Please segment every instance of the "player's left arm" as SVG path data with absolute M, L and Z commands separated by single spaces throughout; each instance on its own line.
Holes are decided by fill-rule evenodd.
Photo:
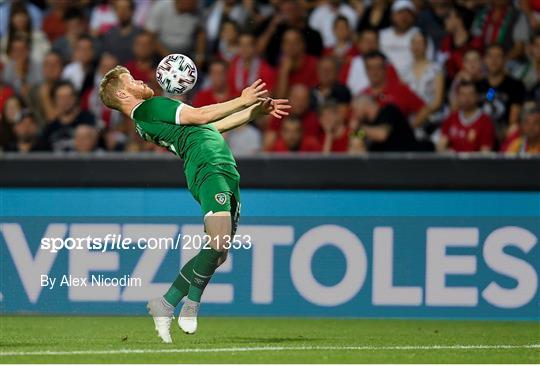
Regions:
M 226 102 L 214 104 L 198 108 L 185 105 L 180 112 L 180 118 L 181 124 L 206 124 L 215 122 L 241 110 L 249 107 L 257 103 L 259 98 L 264 97 L 268 92 L 265 88 L 266 85 L 260 78 L 251 85 L 243 90 L 241 96 L 232 100 Z
M 265 98 L 257 103 L 241 111 L 237 112 L 215 122 L 214 125 L 221 133 L 237 128 L 264 115 L 271 115 L 279 119 L 289 114 L 287 111 L 290 107 L 288 100 L 282 99 L 275 100 L 270 98 Z

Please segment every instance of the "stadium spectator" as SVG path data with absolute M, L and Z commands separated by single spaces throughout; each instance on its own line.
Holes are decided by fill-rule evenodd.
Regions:
M 243 21 L 237 22 L 244 33 L 245 32 L 255 34 L 261 27 L 261 25 L 273 15 L 275 10 L 271 2 L 267 3 L 255 0 L 243 0 L 242 3 L 243 10 L 245 14 Z
M 400 110 L 394 104 L 389 104 L 382 106 L 372 97 L 367 95 L 363 95 L 356 98 L 353 103 L 352 119 L 350 122 L 350 128 L 355 131 L 353 138 L 359 138 L 364 141 L 351 141 L 358 151 L 358 145 L 364 144 L 369 151 L 414 151 L 418 149 L 418 145 L 415 139 L 414 134 L 407 120 Z
M 0 111 L 2 111 L 5 103 L 9 98 L 15 94 L 13 89 L 8 85 L 4 82 L 3 77 L 2 69 L 2 65 L 0 63 Z
M 15 124 L 19 122 L 22 115 L 23 111 L 26 107 L 24 100 L 19 96 L 13 95 L 8 97 L 3 105 L 0 118 L 0 147 L 4 148 L 10 143 L 14 140 L 14 133 L 13 128 Z
M 154 36 L 149 32 L 143 31 L 136 36 L 134 40 L 132 53 L 134 58 L 126 63 L 126 67 L 130 72 L 134 79 L 143 81 L 153 88 L 156 95 L 160 94 L 161 90 L 155 81 L 156 52 L 155 49 Z
M 472 28 L 472 32 L 474 36 L 480 37 L 484 47 L 494 44 L 498 44 L 502 46 L 504 51 L 507 55 L 507 59 L 518 59 L 524 55 L 525 45 L 529 38 L 530 33 L 525 15 L 517 10 L 513 5 L 511 0 L 492 0 L 485 5 L 476 15 Z
M 97 38 L 108 32 L 110 29 L 118 24 L 118 20 L 113 7 L 108 0 L 99 0 L 98 4 L 91 8 L 89 24 L 91 36 Z
M 536 32 L 540 31 L 540 1 L 536 0 L 520 0 L 519 5 L 520 3 L 520 9 L 523 11 L 527 18 L 530 26 L 533 31 Z
M 367 30 L 379 30 L 390 27 L 391 23 L 391 8 L 392 0 L 374 0 L 372 3 L 364 8 L 361 16 L 358 22 L 357 31 L 360 32 Z
M 464 81 L 459 84 L 457 92 L 458 106 L 458 110 L 454 112 L 443 122 L 440 139 L 437 146 L 437 151 L 475 152 L 473 151 L 489 151 L 493 150 L 495 143 L 495 131 L 494 126 L 489 116 L 484 113 L 478 106 L 479 98 L 476 86 L 473 82 Z
M 133 58 L 132 46 L 136 37 L 142 30 L 142 29 L 133 24 L 132 20 L 135 8 L 133 0 L 114 0 L 113 7 L 117 21 L 117 24 L 111 28 L 104 34 L 102 42 L 102 51 L 109 53 L 117 58 L 120 64 L 124 64 Z
M 444 62 L 446 73 L 449 80 L 453 80 L 463 66 L 463 59 L 466 52 L 472 49 L 480 51 L 482 46 L 479 38 L 472 37 L 469 31 L 469 26 L 466 22 L 465 16 L 462 10 L 454 7 L 449 12 L 445 20 L 445 27 L 447 34 L 442 40 L 440 46 L 440 57 Z
M 154 0 L 135 0 L 135 10 L 133 18 L 133 23 L 140 28 L 144 28 L 152 7 Z
M 335 59 L 327 56 L 322 58 L 319 62 L 318 67 L 318 76 L 319 84 L 313 91 L 318 105 L 321 106 L 331 102 L 336 103 L 338 112 L 343 120 L 346 118 L 351 100 L 351 94 L 347 87 L 338 82 L 338 65 Z
M 210 64 L 208 74 L 208 87 L 197 92 L 194 97 L 193 102 L 193 107 L 201 107 L 226 101 L 232 98 L 227 81 L 227 64 L 222 60 L 215 60 Z
M 225 134 L 225 138 L 227 141 L 231 150 L 235 156 L 241 156 L 252 155 L 261 151 L 262 145 L 262 136 L 260 130 L 251 124 L 247 124 L 245 125 L 230 131 Z
M 118 61 L 114 55 L 107 53 L 102 53 L 100 60 L 94 79 L 94 85 L 90 92 L 83 96 L 81 103 L 82 108 L 90 111 L 96 117 L 96 125 L 100 128 L 110 128 L 118 124 L 122 120 L 122 116 L 120 112 L 116 110 L 111 110 L 104 105 L 99 97 L 99 89 L 100 81 L 106 73 L 117 65 L 118 65 Z
M 271 92 L 274 90 L 276 73 L 274 69 L 263 59 L 257 53 L 255 36 L 249 33 L 242 33 L 239 38 L 238 56 L 233 59 L 230 65 L 228 73 L 228 83 L 230 92 L 234 96 L 239 95 L 243 89 L 251 84 L 258 79 L 262 79 L 266 84 L 266 88 Z
M 128 141 L 126 134 L 119 130 L 114 127 L 102 131 L 103 133 L 103 143 L 105 151 L 110 152 L 121 152 L 126 150 L 126 145 Z
M 325 153 L 338 152 L 342 153 L 348 151 L 349 143 L 349 130 L 346 126 L 344 116 L 339 113 L 337 104 L 330 102 L 320 107 L 319 117 L 322 133 L 322 152 Z
M 386 63 L 386 59 L 384 55 L 378 51 L 374 51 L 364 56 L 366 71 L 370 84 L 363 92 L 363 94 L 372 96 L 382 106 L 390 104 L 395 104 L 408 119 L 412 120 L 412 126 L 415 128 L 421 126 L 427 119 L 429 115 L 429 107 L 407 86 L 401 82 L 389 80 L 387 76 L 388 73 Z
M 418 12 L 417 25 L 425 34 L 429 34 L 434 43 L 437 48 L 441 43 L 446 34 L 445 24 L 445 20 L 448 16 L 452 8 L 452 0 L 433 0 L 425 2 L 424 7 Z
M 361 32 L 357 44 L 360 55 L 354 56 L 349 63 L 347 62 L 341 66 L 340 77 L 341 82 L 347 86 L 353 95 L 358 95 L 369 86 L 369 80 L 366 73 L 364 57 L 363 56 L 379 49 L 378 38 L 378 34 L 376 31 L 367 29 Z M 387 79 L 392 82 L 400 80 L 393 66 L 389 63 L 386 63 L 387 73 Z
M 531 39 L 527 51 L 527 61 L 520 64 L 512 70 L 512 76 L 521 81 L 524 85 L 527 91 L 530 92 L 537 84 L 540 79 L 540 33 L 536 33 Z
M 58 111 L 58 117 L 46 126 L 41 137 L 41 143 L 47 150 L 51 150 L 56 152 L 63 151 L 68 151 L 73 148 L 73 141 L 74 131 L 77 126 L 84 124 L 95 125 L 95 117 L 90 113 L 86 111 L 82 111 L 78 103 L 77 91 L 73 85 L 67 81 L 61 81 L 54 86 L 52 93 L 55 107 Z
M 73 61 L 66 65 L 62 73 L 62 79 L 70 81 L 81 94 L 93 85 L 94 71 L 94 59 L 95 53 L 93 41 L 91 37 L 83 34 L 76 43 L 73 55 Z
M 217 41 L 222 31 L 224 22 L 230 21 L 240 25 L 245 23 L 247 15 L 246 9 L 236 0 L 217 0 L 213 4 L 207 17 L 205 26 L 207 38 L 210 43 L 213 43 Z
M 6 146 L 5 151 L 23 153 L 27 153 L 41 150 L 38 140 L 40 129 L 38 123 L 35 119 L 32 114 L 27 111 L 24 111 L 19 121 L 15 123 L 13 127 L 14 139 Z
M 82 11 L 76 7 L 72 7 L 67 9 L 64 15 L 64 21 L 66 30 L 65 35 L 55 40 L 52 45 L 52 49 L 62 55 L 64 62 L 71 62 L 73 51 L 80 37 L 85 34 L 86 28 L 87 26 L 85 17 Z
M 31 21 L 31 17 L 23 3 L 14 3 L 11 9 L 7 34 L 2 37 L 0 44 L 2 54 L 7 54 L 7 46 L 15 36 L 21 36 L 30 39 L 30 57 L 32 61 L 38 63 L 42 61 L 44 56 L 50 49 L 50 44 L 44 33 L 39 29 L 33 29 Z
M 172 53 L 178 53 L 185 54 L 193 58 L 197 65 L 201 65 L 204 61 L 204 54 L 206 39 L 201 20 L 197 12 L 197 0 L 175 0 L 173 1 L 157 1 L 153 3 L 150 13 L 146 22 L 146 29 L 151 32 L 156 36 L 157 44 L 157 52 L 163 57 Z
M 4 66 L 3 75 L 4 81 L 12 86 L 15 90 L 18 93 L 25 97 L 27 96 L 32 85 L 41 82 L 41 74 L 40 65 L 30 58 L 30 39 L 26 36 L 20 35 L 16 35 L 10 39 L 7 50 L 8 54 L 8 59 Z
M 290 29 L 296 29 L 303 38 L 306 49 L 306 53 L 313 56 L 321 56 L 323 49 L 322 39 L 320 34 L 309 26 L 304 11 L 298 1 L 292 0 L 282 0 L 279 4 L 279 8 L 272 17 L 262 23 L 261 28 L 258 32 L 258 38 L 257 47 L 260 54 L 264 56 L 271 65 L 275 67 L 279 63 L 284 34 Z
M 334 32 L 335 22 L 338 16 L 344 17 L 346 19 L 353 29 L 356 28 L 357 22 L 357 13 L 351 6 L 339 0 L 325 0 L 315 7 L 309 18 L 309 26 L 319 32 L 322 37 L 324 47 L 329 48 L 334 47 L 336 43 L 336 40 Z
M 463 59 L 463 65 L 461 70 L 456 75 L 452 83 L 448 94 L 451 108 L 453 110 L 457 110 L 457 86 L 463 81 L 471 81 L 477 84 L 477 89 L 479 89 L 479 85 L 484 79 L 485 75 L 484 70 L 484 66 L 482 61 L 482 57 L 479 51 L 475 49 L 472 49 L 465 52 Z
M 309 88 L 301 84 L 297 84 L 292 87 L 288 97 L 291 106 L 290 113 L 290 117 L 300 120 L 304 136 L 312 136 L 317 139 L 321 136 L 321 131 L 317 113 L 313 111 L 311 97 Z M 270 119 L 269 126 L 264 136 L 263 146 L 267 149 L 275 143 L 278 132 L 281 128 L 282 120 L 281 120 L 274 117 Z
M 8 32 L 9 22 L 9 17 L 11 13 L 11 8 L 16 7 L 21 5 L 25 7 L 27 12 L 30 16 L 32 21 L 31 22 L 34 30 L 40 30 L 41 28 L 43 17 L 42 11 L 36 5 L 29 1 L 23 0 L 12 0 L 0 3 L 0 36 L 4 36 Z
M 501 142 L 506 138 L 510 138 L 517 132 L 519 124 L 519 118 L 525 95 L 524 87 L 522 83 L 516 80 L 507 74 L 505 70 L 505 57 L 504 50 L 501 45 L 495 44 L 487 48 L 485 55 L 485 63 L 487 71 L 487 75 L 485 79 L 478 84 L 479 90 L 483 98 L 483 109 L 491 118 L 495 124 L 497 130 L 497 134 Z
M 66 25 L 64 19 L 65 14 L 67 10 L 70 5 L 68 1 L 62 0 L 48 0 L 47 3 L 49 5 L 49 9 L 43 19 L 42 28 L 43 31 L 47 36 L 50 42 L 53 42 L 60 37 L 66 32 Z
M 82 124 L 76 127 L 74 131 L 73 142 L 73 151 L 78 153 L 85 154 L 97 151 L 98 149 L 98 144 L 99 134 L 97 129 L 94 126 Z
M 284 119 L 280 127 L 279 136 L 272 145 L 269 150 L 271 152 L 278 152 L 282 153 L 287 152 L 320 152 L 322 148 L 318 140 L 313 136 L 303 134 L 303 123 L 297 118 L 293 117 L 289 117 Z
M 343 16 L 339 16 L 335 18 L 333 30 L 335 35 L 335 42 L 333 46 L 329 47 L 324 50 L 324 55 L 328 56 L 332 56 L 339 60 L 340 65 L 351 61 L 351 59 L 359 53 L 352 41 L 353 35 L 352 29 L 347 18 Z
M 427 59 L 427 38 L 423 33 L 419 32 L 413 36 L 411 43 L 411 49 L 413 54 L 414 60 L 412 67 L 410 71 L 403 80 L 411 89 L 414 92 L 421 98 L 428 108 L 429 118 L 435 124 L 440 117 L 434 114 L 442 108 L 444 100 L 444 76 L 442 70 L 438 64 Z
M 381 50 L 396 69 L 401 78 L 407 75 L 413 62 L 413 56 L 410 47 L 412 37 L 420 30 L 414 26 L 416 13 L 415 5 L 409 0 L 398 0 L 392 4 L 392 26 L 388 28 L 381 30 L 379 40 Z
M 282 52 L 281 59 L 278 66 L 278 79 L 276 89 L 276 97 L 285 97 L 288 93 L 291 86 L 297 84 L 301 84 L 311 88 L 316 86 L 318 82 L 317 77 L 317 58 L 306 53 L 304 40 L 301 33 L 297 30 L 291 29 L 286 31 L 283 37 Z
M 510 153 L 529 154 L 540 154 L 540 106 L 537 102 L 528 107 L 524 108 L 524 111 L 521 126 L 521 135 L 510 143 L 506 151 Z
M 36 120 L 42 126 L 53 120 L 57 117 L 57 111 L 51 96 L 51 92 L 55 83 L 59 81 L 61 77 L 63 68 L 63 64 L 61 56 L 57 53 L 51 50 L 45 57 L 42 66 L 42 70 L 43 82 L 33 85 L 28 96 L 28 102 L 29 106 L 32 110 Z
M 214 50 L 214 54 L 218 57 L 228 62 L 229 62 L 237 55 L 238 51 L 238 46 L 239 32 L 238 25 L 234 21 L 225 19 L 222 23 L 222 25 L 219 38 L 215 42 Z

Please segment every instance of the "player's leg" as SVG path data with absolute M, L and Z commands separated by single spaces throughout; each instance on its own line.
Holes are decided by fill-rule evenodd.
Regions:
M 231 216 L 229 211 L 219 211 L 205 217 L 205 226 L 207 235 L 211 238 L 208 246 L 201 249 L 194 264 L 192 279 L 187 298 L 182 307 L 179 317 L 179 325 L 184 332 L 191 334 L 195 332 L 197 328 L 197 316 L 203 292 L 215 271 L 223 262 L 227 252 L 228 247 L 226 243 L 230 243 L 231 223 Z
M 231 234 L 233 225 L 231 219 L 231 203 L 237 201 L 233 196 L 233 191 L 230 180 L 224 175 L 216 174 L 206 180 L 200 187 L 199 197 L 205 218 L 205 232 L 211 239 L 208 243 L 199 253 L 193 266 L 191 284 L 186 301 L 185 301 L 179 316 L 179 325 L 185 333 L 194 333 L 197 326 L 197 315 L 202 295 L 206 286 L 212 277 L 215 271 L 226 259 L 227 249 L 231 242 Z

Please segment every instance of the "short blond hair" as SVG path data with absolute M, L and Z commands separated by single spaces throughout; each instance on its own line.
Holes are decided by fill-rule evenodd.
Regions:
M 120 101 L 116 95 L 117 91 L 121 88 L 122 82 L 119 77 L 120 75 L 125 73 L 129 73 L 128 69 L 122 66 L 116 66 L 105 74 L 103 78 L 100 83 L 99 90 L 99 95 L 102 102 L 108 107 L 114 109 L 119 110 L 121 107 Z

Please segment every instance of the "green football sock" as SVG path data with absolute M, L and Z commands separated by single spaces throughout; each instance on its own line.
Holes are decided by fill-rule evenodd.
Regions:
M 179 304 L 183 297 L 187 295 L 190 287 L 190 283 L 193 275 L 193 268 L 197 255 L 191 259 L 181 268 L 180 272 L 169 289 L 164 296 L 165 300 L 174 307 L 175 307 Z
M 215 271 L 219 259 L 223 254 L 223 253 L 212 248 L 202 249 L 196 257 L 197 259 L 193 267 L 191 283 L 188 294 L 188 299 L 193 301 L 200 302 L 204 290 Z

